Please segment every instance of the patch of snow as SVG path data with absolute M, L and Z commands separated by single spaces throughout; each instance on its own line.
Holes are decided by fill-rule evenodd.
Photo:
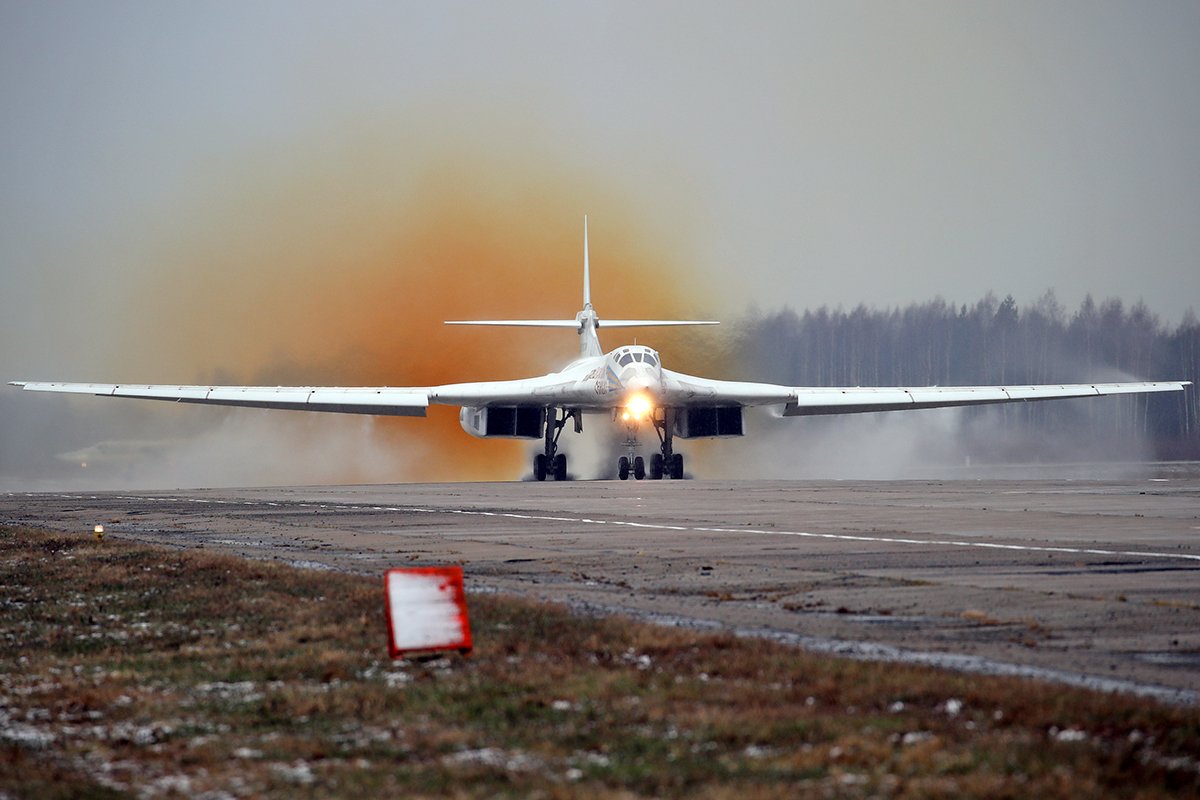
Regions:
M 272 770 L 283 779 L 293 783 L 304 785 L 310 785 L 315 782 L 315 776 L 312 771 L 310 766 L 303 760 L 297 760 L 290 765 L 286 764 L 275 764 L 271 765 Z
M 1078 742 L 1085 741 L 1088 737 L 1087 733 L 1083 730 L 1072 728 L 1060 730 L 1052 728 L 1050 732 L 1052 738 L 1059 742 Z
M 478 749 L 466 750 L 443 757 L 443 763 L 459 765 L 468 765 L 477 764 L 512 772 L 528 771 L 537 767 L 538 763 L 536 759 L 524 753 L 508 753 L 504 749 L 488 747 Z
M 42 749 L 53 743 L 56 738 L 54 734 L 28 725 L 9 722 L 0 727 L 0 739 L 13 744 L 30 749 Z

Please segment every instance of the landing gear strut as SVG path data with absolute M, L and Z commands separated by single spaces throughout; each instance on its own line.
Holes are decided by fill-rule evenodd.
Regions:
M 654 426 L 660 440 L 660 453 L 652 455 L 650 465 L 650 478 L 657 480 L 665 476 L 678 480 L 684 477 L 683 454 L 673 452 L 673 435 L 672 430 L 674 418 L 674 408 L 664 408 L 663 420 L 653 419 Z
M 577 409 L 563 409 L 562 419 L 558 419 L 558 409 L 552 408 L 546 410 L 544 453 L 535 455 L 533 462 L 533 475 L 536 481 L 544 481 L 548 476 L 558 481 L 567 481 L 567 459 L 565 454 L 557 453 L 557 441 L 568 420 L 574 418 L 576 433 L 582 430 L 581 419 Z

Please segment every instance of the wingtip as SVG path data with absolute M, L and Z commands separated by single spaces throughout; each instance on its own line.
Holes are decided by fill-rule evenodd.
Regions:
M 8 382 L 8 386 L 14 386 L 23 388 L 27 382 L 23 381 L 12 381 Z

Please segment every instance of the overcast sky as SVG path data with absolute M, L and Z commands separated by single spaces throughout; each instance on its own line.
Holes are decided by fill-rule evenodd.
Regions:
M 343 265 L 331 251 L 404 252 L 422 229 L 483 215 L 550 251 L 577 286 L 579 220 L 590 213 L 594 268 L 621 252 L 640 269 L 672 276 L 643 290 L 638 311 L 650 314 L 665 285 L 683 286 L 686 308 L 729 317 L 757 308 L 906 304 L 935 297 L 971 304 L 989 290 L 1027 304 L 1051 288 L 1070 310 L 1087 293 L 1144 301 L 1172 325 L 1200 296 L 1200 2 L 804 2 L 760 3 L 46 2 L 3 1 L 0 11 L 0 378 L 130 380 L 129 352 L 149 340 L 136 380 L 195 380 L 218 367 L 225 340 L 195 363 L 168 334 L 186 319 L 189 339 L 227 303 L 253 297 L 237 313 L 262 318 L 254 333 L 274 356 L 304 362 L 273 322 L 297 315 L 293 297 L 262 301 L 262 274 L 290 284 L 288 270 L 338 273 L 369 296 L 374 273 Z M 470 295 L 472 271 L 491 267 L 485 250 L 452 278 Z M 630 304 L 610 290 L 600 313 L 620 317 Z M 389 270 L 418 269 L 412 261 L 391 257 Z M 548 313 L 530 296 L 530 313 Z

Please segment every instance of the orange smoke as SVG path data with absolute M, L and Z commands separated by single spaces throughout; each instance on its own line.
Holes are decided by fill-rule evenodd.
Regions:
M 525 377 L 558 369 L 578 353 L 577 336 L 567 331 L 443 326 L 448 319 L 572 317 L 582 304 L 582 216 L 591 218 L 592 300 L 602 317 L 686 318 L 708 310 L 676 247 L 655 237 L 653 219 L 641 223 L 597 184 L 535 170 L 497 167 L 446 157 L 397 190 L 367 166 L 339 164 L 274 178 L 242 176 L 182 216 L 181 229 L 165 235 L 134 299 L 138 323 L 128 329 L 130 361 L 122 364 L 120 380 L 148 382 L 260 383 L 278 385 L 421 385 Z M 393 479 L 448 480 L 513 478 L 526 468 L 522 442 L 474 440 L 459 428 L 457 409 L 433 407 L 427 419 L 379 419 L 375 431 L 393 446 L 420 453 L 419 468 Z M 717 369 L 720 358 L 711 352 L 683 352 L 686 332 L 645 330 L 640 340 L 663 351 L 670 369 Z M 601 332 L 602 344 L 609 349 L 632 339 L 633 331 Z M 346 479 L 362 478 L 348 467 Z

